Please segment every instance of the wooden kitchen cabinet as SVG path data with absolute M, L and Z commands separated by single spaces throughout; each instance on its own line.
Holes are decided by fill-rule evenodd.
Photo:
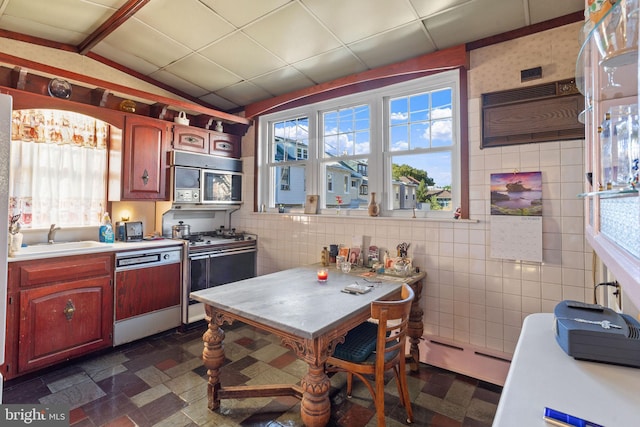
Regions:
M 178 125 L 174 125 L 173 130 L 173 148 L 180 150 L 200 153 L 209 154 L 209 135 L 208 131 L 203 129 L 189 126 Z
M 212 131 L 210 133 L 209 150 L 210 154 L 229 157 L 240 158 L 241 156 L 241 138 L 235 135 Z
M 86 256 L 74 256 L 9 263 L 8 287 L 7 338 L 3 375 L 8 379 L 95 351 L 112 346 L 113 315 L 112 258 L 111 253 Z
M 188 126 L 178 125 L 174 125 L 173 130 L 173 148 L 179 150 L 222 156 L 227 157 L 240 158 L 241 154 L 240 145 L 241 147 L 241 139 L 239 136 L 215 131 L 209 131 L 204 129 Z
M 122 200 L 168 200 L 167 183 L 167 167 L 168 136 L 170 124 L 165 121 L 132 115 L 126 115 L 125 122 L 123 150 L 122 183 Z

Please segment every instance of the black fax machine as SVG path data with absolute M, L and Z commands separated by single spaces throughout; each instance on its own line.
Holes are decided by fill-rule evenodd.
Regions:
M 630 315 L 621 314 L 597 304 L 589 304 L 576 301 L 566 300 L 559 303 L 554 310 L 555 319 L 554 328 L 556 339 L 561 348 L 569 355 L 577 359 L 608 363 L 633 367 L 640 367 L 640 323 Z

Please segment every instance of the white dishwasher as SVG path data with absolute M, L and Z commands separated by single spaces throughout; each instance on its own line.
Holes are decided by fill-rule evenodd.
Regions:
M 115 257 L 114 318 L 114 328 L 113 345 L 115 346 L 129 342 L 177 327 L 181 325 L 182 254 L 182 247 L 167 247 L 147 250 L 140 250 L 116 253 Z

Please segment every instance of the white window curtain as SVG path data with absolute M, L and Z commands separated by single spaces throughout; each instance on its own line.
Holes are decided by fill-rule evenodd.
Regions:
M 102 135 L 96 143 L 95 129 L 92 136 L 80 143 L 77 137 L 68 142 L 63 140 L 58 142 L 31 140 L 26 140 L 22 131 L 12 134 L 9 190 L 10 198 L 10 214 L 22 213 L 20 224 L 25 228 L 47 228 L 52 224 L 63 226 L 82 226 L 99 225 L 106 198 L 107 161 L 106 136 Z M 21 139 L 13 139 L 14 135 Z

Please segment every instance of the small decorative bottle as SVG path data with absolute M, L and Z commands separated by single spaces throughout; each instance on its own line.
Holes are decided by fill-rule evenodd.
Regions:
M 323 249 L 321 252 L 321 262 L 322 266 L 328 266 L 329 262 L 329 252 L 327 248 L 328 247 L 323 247 Z
M 370 202 L 368 206 L 368 212 L 369 216 L 376 217 L 379 215 L 379 206 L 376 202 L 376 197 L 375 199 L 376 193 L 372 191 Z

